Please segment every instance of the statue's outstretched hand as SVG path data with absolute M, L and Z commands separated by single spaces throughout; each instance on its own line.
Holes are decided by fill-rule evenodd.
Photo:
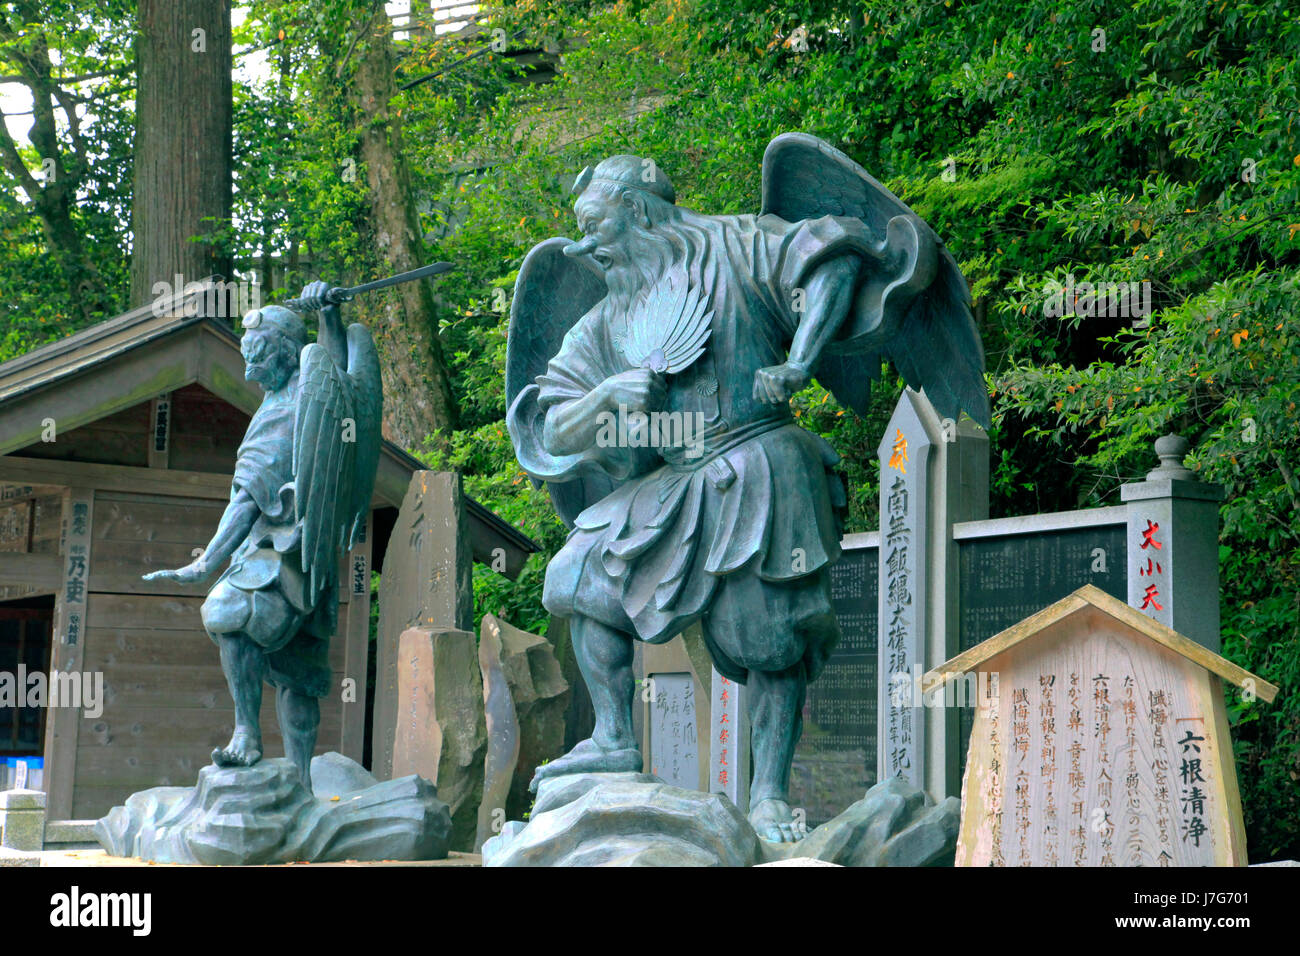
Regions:
M 189 584 L 198 582 L 208 577 L 210 572 L 200 559 L 180 569 L 155 571 L 141 575 L 144 581 L 164 580 L 182 584 Z
M 753 397 L 758 401 L 773 404 L 781 404 L 786 402 L 796 393 L 807 385 L 811 377 L 805 369 L 790 363 L 762 368 L 755 373 L 753 391 Z

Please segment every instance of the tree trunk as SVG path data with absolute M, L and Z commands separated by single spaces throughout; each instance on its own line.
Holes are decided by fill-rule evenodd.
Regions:
M 457 409 L 439 339 L 436 310 L 429 280 L 421 280 L 363 297 L 357 302 L 356 313 L 373 329 L 380 354 L 385 395 L 385 437 L 407 448 L 417 448 L 426 436 L 456 427 Z M 360 155 L 366 171 L 371 237 L 388 275 L 423 266 L 426 255 L 408 170 L 402 150 L 400 120 L 389 108 L 394 91 L 395 62 L 386 18 L 377 17 L 356 47 L 357 66 L 351 85 L 355 111 L 360 123 Z
M 138 79 L 132 224 L 131 303 L 138 306 L 155 299 L 155 283 L 165 283 L 173 292 L 177 274 L 185 284 L 215 275 L 231 279 L 231 259 L 225 241 L 194 242 L 192 237 L 224 233 L 230 223 L 232 147 L 231 14 L 229 0 L 138 0 Z

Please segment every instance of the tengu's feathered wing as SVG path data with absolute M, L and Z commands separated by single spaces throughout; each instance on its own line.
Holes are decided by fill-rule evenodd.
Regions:
M 513 406 L 519 394 L 547 370 L 550 360 L 559 353 L 566 334 L 608 292 L 603 276 L 587 256 L 573 258 L 565 256 L 562 250 L 571 240 L 558 237 L 543 241 L 533 248 L 524 259 L 516 282 L 507 341 L 506 378 L 507 409 Z M 617 482 L 594 468 L 583 469 L 570 480 L 545 482 L 561 520 L 570 528 L 579 512 L 613 492 Z
M 869 328 L 856 327 L 853 313 L 846 319 L 840 338 L 825 350 L 814 375 L 839 401 L 863 415 L 866 410 L 871 380 L 879 377 L 881 358 L 888 359 L 912 388 L 923 390 L 940 415 L 956 420 L 962 410 L 986 429 L 991 423 L 982 344 L 972 315 L 969 290 L 954 259 L 938 237 L 893 194 L 843 153 L 807 133 L 789 133 L 776 137 L 766 149 L 763 164 L 763 211 L 793 222 L 827 215 L 862 219 L 877 240 L 892 240 L 882 247 L 892 257 L 894 247 L 904 248 L 922 260 L 912 277 L 926 276 L 919 289 L 901 289 L 894 300 L 905 303 L 879 316 L 883 290 L 866 285 L 859 289 L 853 311 L 862 314 L 876 312 L 881 321 Z
M 380 449 L 383 398 L 378 355 L 371 334 L 359 323 L 347 327 L 347 370 L 339 368 L 325 347 L 317 343 L 307 345 L 300 355 L 300 387 L 295 417 L 293 461 L 296 495 L 296 517 L 301 526 L 302 571 L 309 576 L 312 596 L 319 596 L 321 588 L 334 577 L 340 550 L 350 549 L 363 529 L 370 506 Z

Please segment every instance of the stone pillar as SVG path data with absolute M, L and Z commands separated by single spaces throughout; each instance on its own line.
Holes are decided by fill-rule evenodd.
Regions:
M 376 657 L 376 680 L 372 733 L 372 772 L 380 781 L 392 778 L 394 733 L 397 716 L 397 646 L 403 632 L 414 627 L 471 631 L 473 624 L 472 556 L 460 477 L 458 473 L 421 471 L 414 473 L 389 540 L 382 570 Z
M 958 709 L 922 706 L 920 680 L 925 671 L 945 662 L 959 651 L 959 561 L 952 531 L 954 523 L 988 518 L 988 435 L 968 417 L 958 422 L 940 417 L 927 398 L 909 387 L 900 398 L 878 450 L 880 461 L 880 506 L 878 724 L 877 757 L 879 781 L 900 776 L 938 801 L 960 792 L 961 753 Z
M 750 764 L 750 727 L 744 686 L 724 677 L 715 669 L 711 668 L 710 733 L 709 745 L 710 763 L 709 793 L 724 793 L 744 813 L 748 813 L 751 769 Z
M 407 630 L 400 636 L 397 667 L 397 718 L 392 745 L 393 761 L 391 771 L 393 779 L 414 773 L 436 785 L 438 798 L 448 805 L 452 821 L 451 850 L 472 851 L 476 841 L 479 809 L 483 795 L 487 741 L 482 682 L 474 633 L 462 630 L 415 627 Z
M 488 745 L 486 758 L 482 801 L 478 813 L 478 829 L 474 852 L 480 852 L 483 844 L 500 830 L 508 818 L 507 804 L 512 784 L 516 776 L 520 749 L 520 724 L 508 681 L 502 665 L 503 650 L 499 623 L 493 615 L 486 614 L 482 621 L 479 638 L 478 657 L 482 681 Z
M 508 819 L 523 819 L 533 801 L 528 785 L 538 767 L 565 754 L 565 724 L 570 688 L 564 677 L 551 645 L 546 638 L 521 630 L 489 614 L 483 616 L 479 639 L 495 646 L 500 668 L 516 717 L 518 729 L 518 749 L 515 772 L 508 786 L 508 795 L 503 805 Z M 485 695 L 488 684 L 485 670 Z M 481 646 L 480 661 L 485 656 Z
M 986 431 L 964 415 L 958 422 L 940 418 L 928 401 L 923 401 L 922 412 L 931 418 L 930 427 L 938 429 L 941 440 L 934 448 L 930 465 L 929 548 L 933 563 L 927 586 L 931 611 L 926 646 L 925 669 L 935 668 L 960 652 L 960 567 L 957 543 L 952 535 L 955 523 L 989 518 L 989 441 Z M 931 756 L 926 765 L 923 787 L 937 803 L 949 796 L 960 797 L 963 756 L 959 707 L 927 708 L 927 747 Z
M 39 851 L 43 849 L 46 814 L 46 794 L 42 791 L 17 789 L 0 792 L 0 848 L 21 851 Z
M 1184 438 L 1171 434 L 1158 438 L 1154 444 L 1161 463 L 1141 481 L 1121 485 L 1121 498 L 1127 507 L 1127 555 L 1128 604 L 1216 653 L 1221 650 L 1218 560 L 1218 510 L 1225 493 L 1221 485 L 1202 482 L 1182 464 L 1191 444 Z
M 936 563 L 930 543 L 930 462 L 933 449 L 942 441 L 924 397 L 908 388 L 900 398 L 879 445 L 879 594 L 877 779 L 882 782 L 897 776 L 915 788 L 923 786 L 927 751 L 926 714 L 911 685 L 917 668 L 924 672 L 930 606 L 927 583 Z

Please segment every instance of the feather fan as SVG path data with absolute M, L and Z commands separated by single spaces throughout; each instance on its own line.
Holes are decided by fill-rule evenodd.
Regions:
M 634 367 L 648 368 L 662 374 L 678 373 L 689 367 L 702 355 L 711 332 L 712 311 L 707 308 L 707 299 L 695 289 L 688 286 L 678 290 L 666 277 L 651 289 L 631 316 L 621 342 L 623 354 Z

